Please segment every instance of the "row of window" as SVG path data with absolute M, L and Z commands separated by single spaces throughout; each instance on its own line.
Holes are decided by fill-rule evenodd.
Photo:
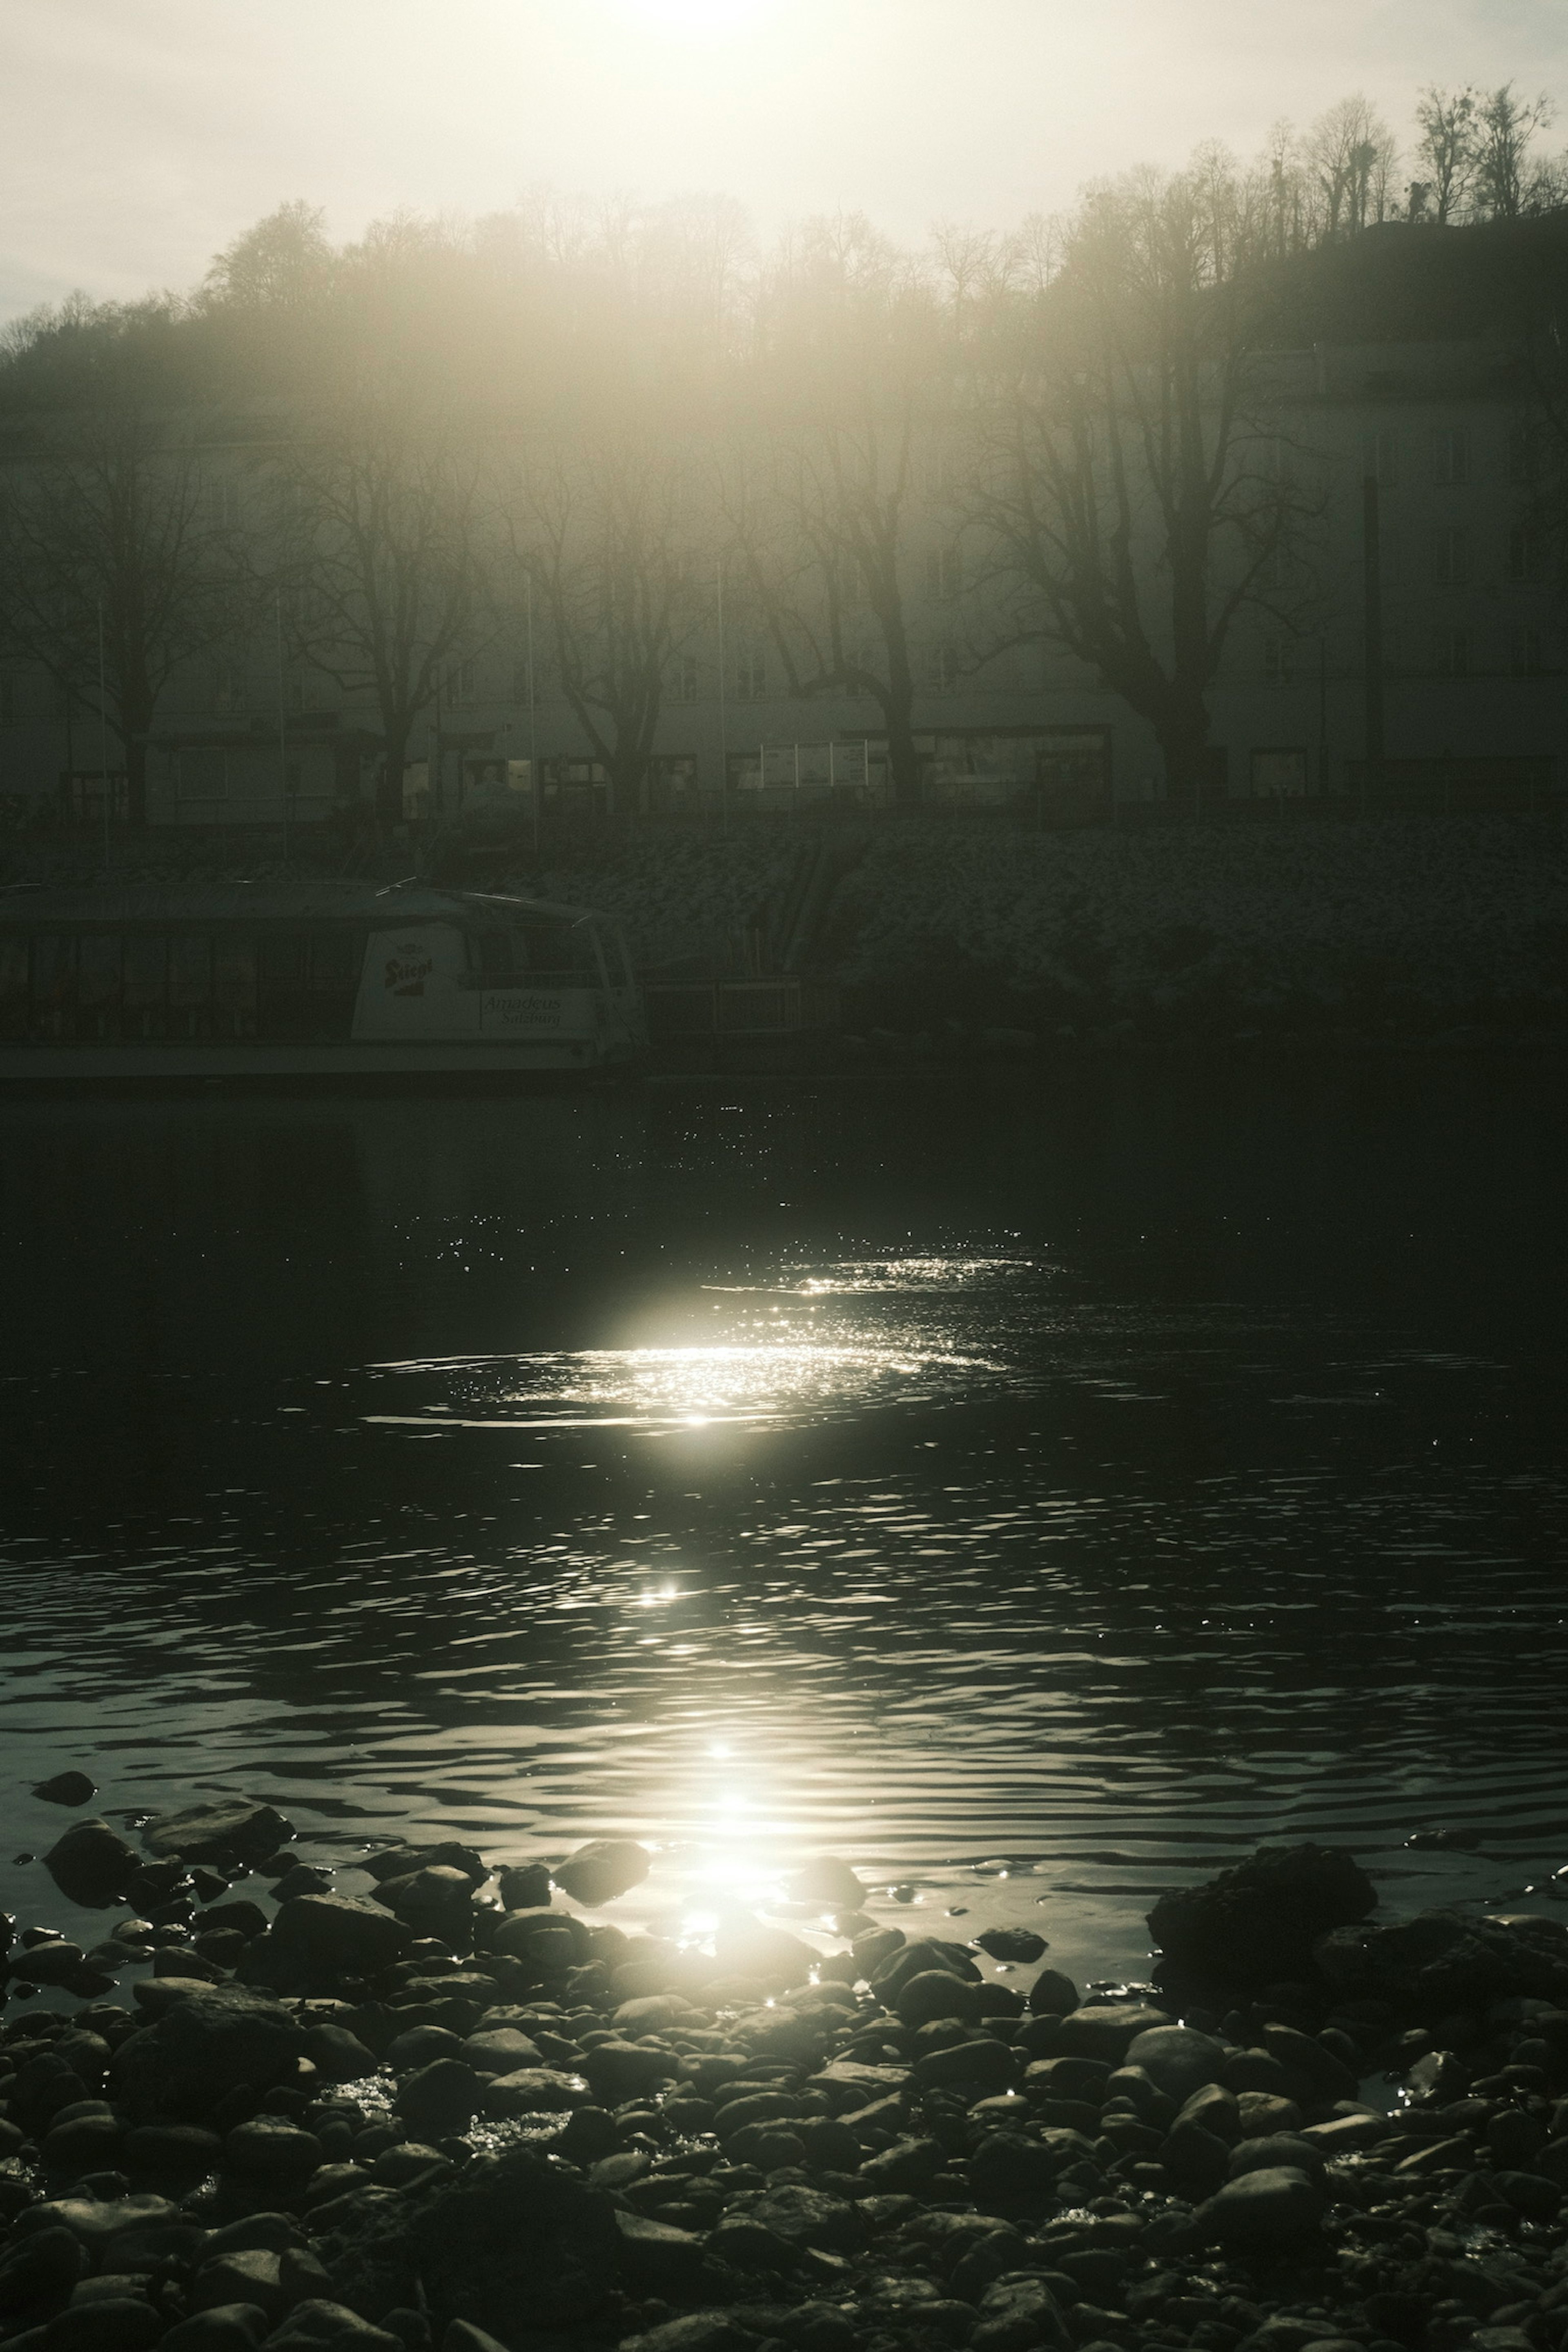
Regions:
M 1490 645 L 1477 633 L 1464 627 L 1438 627 L 1421 639 L 1405 642 L 1401 633 L 1385 629 L 1384 639 L 1384 669 L 1393 675 L 1453 677 L 1507 675 L 1517 678 L 1539 677 L 1550 674 L 1549 649 L 1542 629 L 1522 624 L 1510 629 L 1500 644 Z M 1317 643 L 1271 636 L 1263 645 L 1262 676 L 1269 686 L 1317 681 L 1320 655 Z
M 1421 583 L 1439 587 L 1466 587 L 1484 576 L 1486 553 L 1501 551 L 1501 576 L 1511 585 L 1538 585 L 1548 576 L 1550 550 L 1539 527 L 1530 521 L 1517 521 L 1510 527 L 1502 546 L 1467 525 L 1437 527 L 1415 540 L 1384 530 L 1379 538 L 1379 568 L 1385 585 L 1398 585 L 1407 572 L 1413 585 Z
M 364 940 L 353 931 L 323 930 L 253 937 L 229 932 L 40 933 L 0 938 L 0 1038 L 67 1042 L 198 1042 L 255 1037 L 297 1040 L 347 1034 L 358 986 Z
M 1470 427 L 1462 425 L 1436 427 L 1424 436 L 1394 428 L 1368 429 L 1362 437 L 1363 477 L 1375 479 L 1382 488 L 1397 488 L 1403 479 L 1423 479 L 1439 488 L 1465 487 L 1477 476 Z M 1544 459 L 1540 430 L 1535 425 L 1525 422 L 1509 428 L 1503 464 L 1507 480 L 1517 487 L 1537 482 Z

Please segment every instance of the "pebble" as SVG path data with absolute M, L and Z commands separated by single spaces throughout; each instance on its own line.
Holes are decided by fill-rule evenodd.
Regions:
M 1463 1960 L 1474 2004 L 1456 2030 L 1400 1990 L 1400 1931 L 1350 1923 L 1330 1934 L 1334 1979 L 1199 1997 L 1177 1970 L 1160 1992 L 1089 1995 L 1042 1967 L 1017 2000 L 984 1978 L 973 1955 L 1023 1957 L 1013 1931 L 983 1929 L 972 1946 L 869 1926 L 859 1878 L 828 1856 L 806 1865 L 791 1897 L 853 1918 L 856 1943 L 837 1963 L 766 1921 L 728 1923 L 717 1960 L 552 1908 L 532 1866 L 505 1880 L 499 1909 L 472 1849 L 407 1844 L 372 1857 L 379 1900 L 290 1890 L 276 1912 L 235 1901 L 161 1928 L 122 1920 L 119 1941 L 176 1972 L 139 1980 L 130 2002 L 89 1999 L 75 2021 L 17 2009 L 0 2046 L 0 2339 L 26 2352 L 526 2352 L 566 2338 L 649 2352 L 850 2352 L 858 2342 L 1003 2352 L 1551 2352 L 1568 2320 L 1568 1935 L 1544 1921 L 1413 1924 L 1405 1942 Z M 1391 2117 L 1360 2103 L 1360 2084 L 1418 2035 L 1407 2109 Z M 70 1989 L 80 1948 L 34 1929 L 13 1950 Z M 240 1805 L 195 1837 L 235 1855 L 236 1822 L 287 1834 Z M 174 1886 L 187 1859 L 165 1827 L 157 1870 Z M 176 1900 L 132 1853 L 137 1899 Z M 1348 1992 L 1345 1971 L 1372 1968 L 1383 1991 Z M 198 1949 L 215 1912 L 230 1944 Z

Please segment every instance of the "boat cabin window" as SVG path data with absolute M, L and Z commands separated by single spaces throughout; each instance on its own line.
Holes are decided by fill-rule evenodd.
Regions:
M 481 982 L 487 985 L 517 985 L 598 988 L 604 984 L 596 952 L 593 926 L 585 922 L 535 920 L 482 930 L 471 936 L 470 948 Z
M 363 950 L 363 937 L 354 929 L 302 927 L 275 933 L 193 929 L 13 933 L 0 940 L 0 1035 L 12 1039 L 142 1042 L 201 1041 L 254 1037 L 287 1039 L 330 1038 L 349 1034 Z

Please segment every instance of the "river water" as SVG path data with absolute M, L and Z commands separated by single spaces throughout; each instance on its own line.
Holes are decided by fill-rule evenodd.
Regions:
M 1329 1072 L 1101 1069 L 1036 1080 L 664 1084 L 610 1098 L 9 1104 L 0 1113 L 5 1359 L 0 1905 L 71 1927 L 36 1862 L 68 1817 L 30 1797 L 36 1779 L 79 1765 L 111 1818 L 225 1790 L 272 1799 L 352 1892 L 355 1855 L 410 1828 L 476 1839 L 495 1860 L 557 1855 L 588 1834 L 629 1832 L 658 1849 L 651 1879 L 616 1911 L 696 1934 L 736 1901 L 780 1909 L 779 1875 L 803 1854 L 841 1853 L 877 1887 L 877 1916 L 948 1934 L 1026 1921 L 1080 1980 L 1142 1978 L 1152 1897 L 1277 1836 L 1348 1843 L 1377 1878 L 1386 1907 L 1519 1895 L 1568 1860 L 1563 1181 L 1568 1121 L 1553 1083 L 1507 1068 L 1390 1061 Z M 1433 1827 L 1468 1833 L 1467 1851 L 1408 1847 Z

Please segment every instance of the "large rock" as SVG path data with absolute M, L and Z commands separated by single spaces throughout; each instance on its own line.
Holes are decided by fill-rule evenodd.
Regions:
M 581 2068 L 596 2098 L 608 2107 L 648 2094 L 677 2072 L 679 2063 L 673 2053 L 612 2038 L 586 2051 Z
M 71 1902 L 86 1908 L 105 1908 L 123 1895 L 141 1868 L 140 1857 L 105 1820 L 90 1819 L 73 1823 L 42 1858 L 58 1890 Z
M 484 2114 L 500 2120 L 524 2116 L 560 2115 L 591 2105 L 593 2096 L 584 2079 L 575 2074 L 542 2065 L 518 2070 L 486 2082 L 481 2094 Z
M 429 1868 L 452 1869 L 460 1872 L 472 1890 L 479 1888 L 489 1876 L 489 1867 L 476 1850 L 455 1841 L 424 1844 L 403 1843 L 366 1858 L 360 1866 L 379 1882 L 400 1879 Z
M 895 2005 L 906 1983 L 916 1976 L 931 1971 L 944 1971 L 967 1982 L 980 1982 L 982 1973 L 963 1946 L 938 1938 L 923 1938 L 896 1947 L 873 1969 L 868 1982 L 878 1999 L 889 2007 Z
M 584 1924 L 568 1914 L 540 1909 L 510 1911 L 496 1926 L 489 1939 L 492 1953 L 516 1958 L 532 1969 L 539 1977 L 560 1974 L 588 1960 L 591 1952 Z
M 429 1865 L 405 1875 L 382 1881 L 376 1897 L 420 1936 L 436 1936 L 466 1952 L 471 1941 L 475 1917 L 471 1883 L 465 1872 L 447 1864 Z
M 216 1799 L 155 1818 L 142 1832 L 143 1847 L 157 1858 L 211 1863 L 260 1860 L 295 1835 L 293 1825 L 271 1805 L 241 1799 Z
M 788 2245 L 811 2247 L 843 2253 L 854 2252 L 867 2236 L 867 2223 L 856 2206 L 842 2199 L 803 2184 L 788 2183 L 771 2189 L 749 2211 L 749 2218 Z
M 297 2021 L 276 2001 L 254 1988 L 230 1984 L 196 1989 L 170 2006 L 155 2023 L 128 2037 L 116 2051 L 112 2072 L 117 2091 L 140 2116 L 162 2112 L 176 2117 L 201 2118 L 228 2092 L 245 2084 L 258 2094 L 293 2074 L 306 2038 Z
M 302 1991 L 324 1988 L 343 1977 L 374 1978 L 402 1957 L 413 1940 L 412 1929 L 374 1902 L 331 1895 L 308 1895 L 282 1906 L 268 1935 L 252 1948 L 262 1958 L 268 1979 L 289 1990 Z
M 1047 2281 L 1037 2273 L 1021 2273 L 1002 2275 L 986 2287 L 980 2300 L 980 2323 L 970 2338 L 971 2352 L 1032 2352 L 1035 2347 L 1053 2347 L 1053 2352 L 1065 2352 L 1072 2339 L 1066 2318 Z
M 572 1856 L 551 1871 L 554 1883 L 574 1900 L 592 1909 L 616 1898 L 646 1878 L 651 1866 L 651 1855 L 646 1847 L 628 1840 L 595 1840 L 577 1850 Z
M 615 2217 L 620 2268 L 626 2289 L 635 2295 L 684 2300 L 696 2296 L 706 2271 L 703 2241 L 693 2232 L 629 2211 L 617 2211 Z
M 96 1786 L 86 1774 L 75 1769 L 68 1769 L 33 1787 L 34 1797 L 48 1802 L 72 1807 L 87 1802 L 96 1792 Z
M 88 2253 L 80 2239 L 68 2226 L 45 2224 L 21 2238 L 14 2238 L 0 2252 L 0 2320 L 26 2320 L 61 2304 L 88 2268 Z M 7 2336 L 19 2331 L 14 2326 L 6 2326 Z
M 716 1964 L 726 1978 L 753 1980 L 773 1990 L 802 1985 L 821 1957 L 815 1948 L 785 1931 L 752 1918 L 725 1920 L 715 1937 Z
M 1151 1934 L 1169 1962 L 1189 1973 L 1240 1986 L 1263 1986 L 1310 1974 L 1312 1945 L 1329 1931 L 1363 1919 L 1377 1905 L 1376 1890 L 1347 1850 L 1305 1843 L 1293 1847 L 1265 1847 L 1205 1884 L 1163 1895 L 1147 1917 Z
M 785 1883 L 785 1893 L 793 1902 L 820 1904 L 826 1908 L 841 1913 L 858 1913 L 865 1900 L 867 1891 L 854 1870 L 837 1856 L 821 1855 L 812 1858 L 794 1873 Z
M 1212 2036 L 1190 2028 L 1173 2025 L 1151 2029 L 1136 2036 L 1128 2046 L 1124 2063 L 1142 2067 L 1159 2088 L 1181 2105 L 1206 2085 L 1218 2083 L 1226 2053 L 1225 2046 Z
M 1114 2067 L 1125 2063 L 1127 2052 L 1137 2037 L 1156 2029 L 1170 2029 L 1174 2021 L 1168 2013 L 1142 2003 L 1121 2002 L 1085 2005 L 1061 2018 L 1058 2048 L 1063 2053 L 1098 2058 Z
M 1194 2229 L 1203 2241 L 1237 2251 L 1295 2248 L 1318 2237 L 1324 2203 L 1323 2192 L 1300 2169 L 1290 2166 L 1258 2169 L 1229 2181 L 1197 2209 L 1194 2218 Z
M 478 2076 L 459 2060 L 444 2056 L 411 2074 L 398 2087 L 394 2102 L 397 2114 L 417 2132 L 433 2138 L 465 2130 L 479 2108 L 480 2084 Z
M 265 2339 L 278 2352 L 405 2352 L 403 2336 L 374 2326 L 352 2308 L 335 2302 L 310 2298 L 298 2303 L 282 2324 Z
M 340 2200 L 325 2215 L 329 2231 L 317 2244 L 342 2296 L 373 2320 L 395 2310 L 419 2306 L 422 2290 L 437 2340 L 452 2319 L 462 2319 L 508 2343 L 516 2343 L 521 2314 L 531 2331 L 569 2330 L 599 2311 L 616 2284 L 618 2249 L 615 2212 L 607 2198 L 528 2148 L 513 2148 L 498 2157 L 476 2158 L 454 2176 L 407 2192 L 365 2189 Z
M 1376 1997 L 1433 2021 L 1456 2010 L 1485 2009 L 1496 2000 L 1522 1996 L 1562 2001 L 1568 1998 L 1568 1926 L 1536 1915 L 1488 1915 L 1475 1918 L 1454 1910 L 1434 1909 L 1385 1927 L 1347 1927 L 1321 1937 L 1313 1952 L 1317 1966 L 1338 1990 L 1357 1997 Z

